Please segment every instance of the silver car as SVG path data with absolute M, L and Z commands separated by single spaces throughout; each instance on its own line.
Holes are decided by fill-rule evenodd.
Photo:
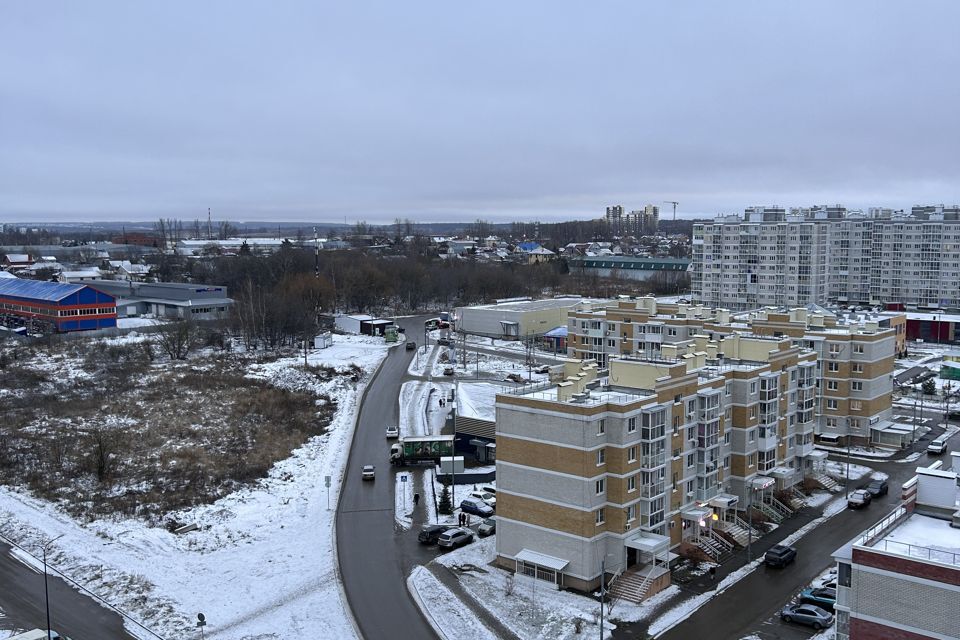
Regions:
M 496 533 L 496 522 L 494 518 L 485 518 L 478 527 L 477 533 L 481 537 L 485 537 Z
M 817 606 L 809 604 L 790 604 L 783 608 L 780 613 L 781 618 L 786 622 L 796 622 L 810 626 L 817 630 L 829 627 L 833 622 L 833 615 L 821 608 Z

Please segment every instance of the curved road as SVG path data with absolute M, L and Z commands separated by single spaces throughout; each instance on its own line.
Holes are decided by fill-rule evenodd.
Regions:
M 401 640 L 407 638 L 427 639 L 436 637 L 407 591 L 406 578 L 414 566 L 428 563 L 435 556 L 418 544 L 415 536 L 396 529 L 394 519 L 394 470 L 389 463 L 389 446 L 384 433 L 385 425 L 398 423 L 398 403 L 401 381 L 414 354 L 401 347 L 392 348 L 368 389 L 361 407 L 337 510 L 336 530 L 340 569 L 349 605 L 365 640 Z M 376 479 L 372 482 L 361 481 L 361 467 L 367 464 L 376 465 Z M 408 324 L 420 319 L 405 319 Z

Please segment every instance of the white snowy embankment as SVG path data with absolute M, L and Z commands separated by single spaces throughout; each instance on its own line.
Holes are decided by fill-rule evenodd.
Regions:
M 273 639 L 312 636 L 321 628 L 328 637 L 355 638 L 357 634 L 348 607 L 343 601 L 335 554 L 334 511 L 364 383 L 353 384 L 343 375 L 323 384 L 299 370 L 303 358 L 290 358 L 254 367 L 250 375 L 269 380 L 278 387 L 315 391 L 336 400 L 338 409 L 325 434 L 312 439 L 274 466 L 263 481 L 210 504 L 174 514 L 179 521 L 197 523 L 201 530 L 177 536 L 132 519 L 83 523 L 73 520 L 48 503 L 8 489 L 0 489 L 0 526 L 5 534 L 32 549 L 39 541 L 63 535 L 53 546 L 52 564 L 167 637 L 187 637 L 194 632 L 193 617 L 200 610 L 208 617 L 207 637 L 225 639 Z M 370 375 L 388 352 L 382 341 L 350 336 L 336 336 L 333 347 L 309 354 L 310 364 L 336 367 L 355 363 Z M 324 476 L 332 476 L 329 511 Z M 142 638 L 152 637 L 128 624 L 131 635 Z
M 417 566 L 408 578 L 407 583 L 409 591 L 424 613 L 439 637 L 445 640 L 495 640 L 496 636 L 467 608 L 425 567 Z

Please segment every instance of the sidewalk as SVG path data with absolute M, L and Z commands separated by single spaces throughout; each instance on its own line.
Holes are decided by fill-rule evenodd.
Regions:
M 485 608 L 466 590 L 461 587 L 458 577 L 448 568 L 442 565 L 432 562 L 425 567 L 440 580 L 442 584 L 455 594 L 458 599 L 473 612 L 475 616 L 495 634 L 497 638 L 508 640 L 522 640 L 505 626 Z

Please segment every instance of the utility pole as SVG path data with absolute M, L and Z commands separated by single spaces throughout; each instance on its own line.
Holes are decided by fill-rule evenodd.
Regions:
M 605 555 L 601 561 L 600 586 L 600 640 L 603 640 L 604 634 L 604 611 L 605 589 Z
M 50 545 L 57 540 L 66 534 L 62 534 L 46 542 L 42 548 L 43 555 L 44 575 L 45 604 L 46 610 L 47 636 L 48 640 L 52 640 L 52 636 L 50 615 L 49 598 L 47 572 L 47 560 L 46 562 L 47 551 Z

